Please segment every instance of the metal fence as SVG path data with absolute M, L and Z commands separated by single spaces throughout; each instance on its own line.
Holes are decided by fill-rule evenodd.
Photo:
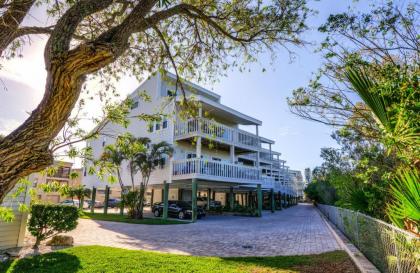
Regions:
M 331 222 L 335 224 L 340 231 L 344 233 L 349 240 L 383 273 L 416 273 L 420 272 L 420 242 L 419 238 L 403 230 L 384 222 L 355 211 L 337 207 L 325 205 L 317 205 L 321 211 Z

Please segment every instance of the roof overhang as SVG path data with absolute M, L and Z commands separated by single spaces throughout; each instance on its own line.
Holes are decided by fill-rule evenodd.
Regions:
M 220 103 L 207 99 L 203 97 L 196 98 L 201 102 L 204 111 L 208 111 L 213 116 L 228 120 L 241 125 L 262 125 L 262 121 L 259 120 L 242 113 Z

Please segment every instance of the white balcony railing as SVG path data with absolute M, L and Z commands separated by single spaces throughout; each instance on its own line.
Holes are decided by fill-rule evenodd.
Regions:
M 207 160 L 203 159 L 193 158 L 195 159 L 177 160 L 173 161 L 173 176 L 191 175 L 195 175 L 210 176 L 234 180 L 255 181 L 260 180 L 259 168 L 250 167 L 218 161 Z
M 207 137 L 216 140 L 231 144 L 254 148 L 260 148 L 259 140 L 257 136 L 253 134 L 236 128 L 230 127 L 220 123 L 208 119 L 202 118 L 195 118 L 184 121 L 178 120 L 176 121 L 174 134 L 175 138 L 179 138 L 188 136 L 199 135 Z

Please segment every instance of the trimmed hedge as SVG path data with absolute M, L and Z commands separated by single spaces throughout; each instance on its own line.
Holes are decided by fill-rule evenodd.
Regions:
M 67 232 L 72 230 L 76 228 L 79 215 L 78 208 L 71 206 L 67 206 L 52 204 L 34 204 L 31 206 L 30 213 L 31 215 L 29 220 L 28 227 L 29 232 L 36 238 L 34 248 L 38 247 L 41 241 L 42 241 L 63 232 Z

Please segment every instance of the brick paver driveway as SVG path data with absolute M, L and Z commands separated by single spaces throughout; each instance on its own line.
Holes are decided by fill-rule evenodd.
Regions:
M 341 249 L 316 210 L 310 205 L 301 204 L 283 211 L 277 211 L 273 214 L 265 212 L 262 218 L 226 216 L 210 216 L 193 224 L 177 225 L 142 225 L 89 220 L 81 219 L 76 230 L 69 233 L 75 240 L 75 245 L 102 245 L 119 247 L 131 249 L 140 249 L 191 255 L 210 256 L 264 256 L 313 254 Z

